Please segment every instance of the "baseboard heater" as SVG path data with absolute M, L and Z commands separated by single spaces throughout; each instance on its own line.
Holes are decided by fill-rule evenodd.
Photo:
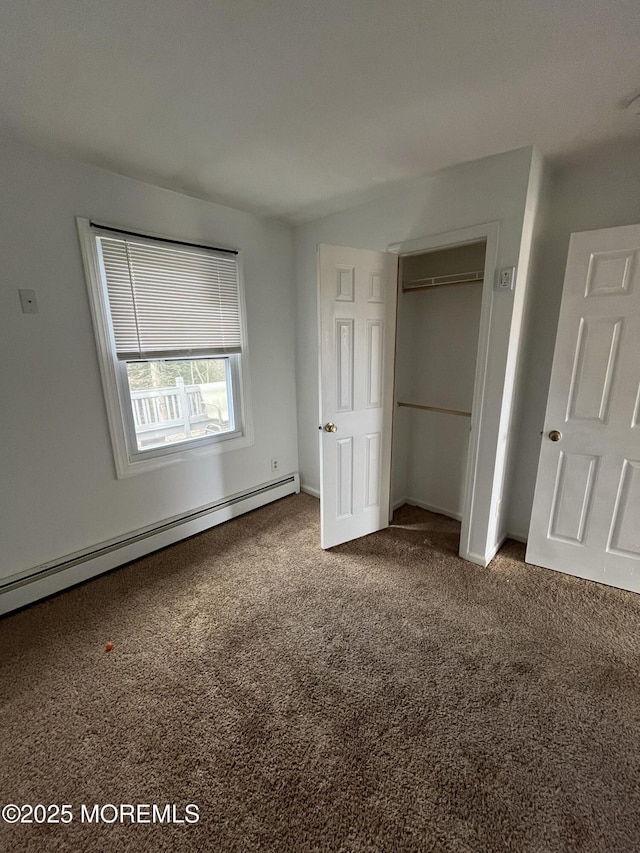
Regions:
M 38 566 L 0 581 L 0 614 L 9 612 L 134 560 L 256 508 L 288 495 L 299 492 L 299 476 L 295 473 L 198 508 L 187 513 L 167 519 L 158 524 L 139 529 L 124 536 L 69 555 L 62 559 Z

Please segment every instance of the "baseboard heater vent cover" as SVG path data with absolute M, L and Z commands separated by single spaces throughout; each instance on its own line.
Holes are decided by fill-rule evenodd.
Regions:
M 89 572 L 86 578 L 81 577 L 73 580 L 72 584 L 117 567 L 194 534 L 223 521 L 279 498 L 299 491 L 299 479 L 296 473 L 185 513 L 165 520 L 161 523 L 140 529 L 122 537 L 67 555 L 64 559 L 41 565 L 6 579 L 0 585 L 0 598 L 27 585 L 46 580 L 57 574 L 74 569 L 95 561 L 103 564 L 97 571 Z M 143 543 L 155 536 L 160 540 L 145 552 Z M 125 553 L 123 561 L 118 562 L 117 553 L 125 549 L 136 550 L 130 555 Z M 207 517 L 213 515 L 222 516 L 211 524 Z M 185 525 L 188 529 L 171 534 L 175 529 Z M 0 613 L 9 611 L 15 607 L 4 608 L 0 604 Z M 111 565 L 104 564 L 111 554 L 117 556 L 109 561 Z M 69 583 L 59 587 L 64 589 Z

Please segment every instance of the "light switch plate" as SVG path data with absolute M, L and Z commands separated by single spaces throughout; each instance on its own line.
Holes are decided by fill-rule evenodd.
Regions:
M 515 267 L 504 267 L 499 269 L 497 288 L 499 290 L 513 290 L 515 278 Z
M 19 295 L 23 314 L 36 314 L 39 312 L 36 290 L 26 289 L 19 289 Z

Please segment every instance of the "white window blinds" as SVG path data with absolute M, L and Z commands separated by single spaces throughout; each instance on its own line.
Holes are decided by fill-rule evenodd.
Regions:
M 117 355 L 120 360 L 214 356 L 240 352 L 242 344 L 237 259 L 235 255 L 194 247 L 147 241 L 134 236 L 123 236 L 101 232 L 97 237 L 103 264 Z

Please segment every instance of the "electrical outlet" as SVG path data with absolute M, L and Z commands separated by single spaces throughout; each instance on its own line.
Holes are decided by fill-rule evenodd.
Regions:
M 279 462 L 277 458 L 273 458 L 271 461 L 271 471 L 276 473 L 279 469 Z

